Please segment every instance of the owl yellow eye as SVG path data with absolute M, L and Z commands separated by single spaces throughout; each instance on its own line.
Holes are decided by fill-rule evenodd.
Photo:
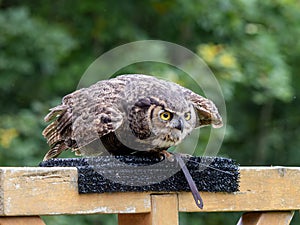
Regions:
M 184 114 L 184 117 L 186 121 L 190 120 L 191 118 L 191 114 L 192 113 L 188 112 Z
M 165 121 L 167 121 L 171 119 L 172 115 L 170 112 L 166 111 L 165 111 L 160 114 L 160 118 Z

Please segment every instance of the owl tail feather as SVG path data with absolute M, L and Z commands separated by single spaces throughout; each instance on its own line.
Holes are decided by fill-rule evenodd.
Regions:
M 49 113 L 44 119 L 47 123 L 48 122 L 52 121 L 44 130 L 42 133 L 45 138 L 47 139 L 47 143 L 50 145 L 50 149 L 45 156 L 43 160 L 45 160 L 44 161 L 57 156 L 63 151 L 68 149 L 69 148 L 64 137 L 71 132 L 71 122 L 72 124 L 71 118 L 72 118 L 70 114 L 67 110 L 67 106 L 63 105 L 59 105 L 59 106 L 52 108 Z
M 43 161 L 45 161 L 49 159 L 57 157 L 60 153 L 69 148 L 68 147 L 64 142 L 58 143 L 60 142 L 56 143 L 56 145 L 51 148 L 46 154 L 43 159 Z
M 47 140 L 47 142 L 50 146 L 55 144 L 56 143 L 60 140 L 60 136 L 57 132 L 57 121 L 54 121 L 45 128 L 42 133 L 43 135 Z
M 67 106 L 65 105 L 59 105 L 55 107 L 50 109 L 50 112 L 45 116 L 44 120 L 45 122 L 49 122 L 55 118 L 59 115 L 63 114 L 67 109 Z

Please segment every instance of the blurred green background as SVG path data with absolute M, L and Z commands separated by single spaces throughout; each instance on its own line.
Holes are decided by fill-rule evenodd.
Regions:
M 271 165 L 300 166 L 300 143 L 299 139 L 300 71 L 300 2 L 296 0 L 238 0 L 190 1 L 180 0 L 100 1 L 84 0 L 37 1 L 25 0 L 0 0 L 0 166 L 35 166 L 40 162 L 48 147 L 41 133 L 45 125 L 43 118 L 49 109 L 61 101 L 61 97 L 75 90 L 83 73 L 92 62 L 103 53 L 115 47 L 132 41 L 152 39 L 168 41 L 184 46 L 202 57 L 214 73 L 222 88 L 226 102 L 228 121 L 225 139 L 218 155 L 236 159 L 242 165 Z M 180 224 L 202 224 L 211 225 L 236 223 L 241 213 L 181 213 Z M 58 216 L 44 217 L 48 225 L 81 224 L 109 225 L 116 224 L 116 217 L 112 215 L 91 215 L 89 216 Z M 147 65 L 149 71 L 160 76 L 167 74 L 176 77 L 176 70 L 166 67 Z M 145 66 L 137 66 L 130 70 L 135 73 L 143 72 Z M 189 84 L 184 77 L 180 76 L 181 85 Z M 296 224 L 299 219 L 297 214 L 291 224 Z

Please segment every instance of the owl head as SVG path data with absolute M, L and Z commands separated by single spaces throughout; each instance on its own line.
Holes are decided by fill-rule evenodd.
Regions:
M 129 114 L 129 127 L 133 134 L 140 140 L 155 149 L 165 149 L 178 144 L 188 135 L 189 135 L 196 126 L 197 118 L 193 105 L 186 101 L 179 103 L 180 107 L 176 107 L 176 104 L 168 104 L 168 101 L 152 97 L 139 99 L 133 106 Z

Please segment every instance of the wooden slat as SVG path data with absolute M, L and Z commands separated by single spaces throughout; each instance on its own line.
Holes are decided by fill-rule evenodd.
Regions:
M 112 194 L 108 193 L 102 194 L 78 194 L 77 183 L 77 168 L 29 168 L 1 168 L 0 171 L 0 200 L 0 215 L 7 215 L 11 216 L 18 215 L 40 215 L 63 214 L 82 214 L 105 213 L 137 213 L 150 212 L 151 202 L 150 196 L 144 193 L 116 193 Z
M 77 183 L 77 170 L 74 168 L 40 168 L 31 167 L 27 168 L 15 167 L 2 167 L 0 170 L 0 216 L 44 215 L 63 214 L 82 214 L 105 213 L 147 213 L 151 212 L 151 198 L 150 193 L 135 193 L 129 192 L 125 193 L 85 194 L 78 194 Z M 286 210 L 300 210 L 300 168 L 266 167 L 241 167 L 241 171 L 240 192 L 228 194 L 229 193 L 201 193 L 204 203 L 204 209 L 202 210 L 195 206 L 191 193 L 178 193 L 178 209 L 183 212 L 224 211 L 263 211 Z
M 21 216 L 23 217 L 0 217 L 0 225 L 45 225 L 45 224 L 42 219 L 38 216 L 33 216 L 27 217 Z
M 269 224 L 276 225 L 289 225 L 293 217 L 294 213 L 294 211 L 283 211 L 281 212 L 252 212 L 243 214 L 243 215 L 238 222 L 237 225 L 271 225 Z
M 247 211 L 263 211 L 286 210 L 295 210 L 300 208 L 300 168 L 296 167 L 241 167 L 240 170 L 241 175 L 240 182 L 240 191 L 232 194 L 220 193 L 201 193 L 204 202 L 204 206 L 203 210 L 200 209 L 193 204 L 192 205 L 193 199 L 190 193 L 178 193 L 179 201 L 179 211 L 184 212 L 206 212 Z

